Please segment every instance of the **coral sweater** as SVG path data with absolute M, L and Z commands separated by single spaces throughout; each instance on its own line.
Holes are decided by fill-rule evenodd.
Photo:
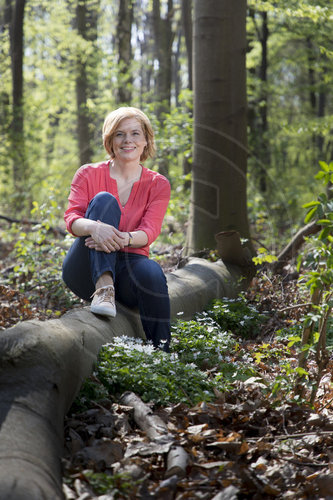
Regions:
M 68 207 L 64 215 L 67 229 L 72 233 L 71 226 L 76 219 L 84 217 L 89 203 L 96 194 L 102 191 L 106 191 L 114 195 L 118 202 L 121 212 L 119 231 L 135 231 L 142 230 L 147 234 L 148 242 L 146 246 L 139 248 L 126 247 L 123 251 L 149 256 L 149 245 L 157 238 L 160 233 L 163 220 L 170 198 L 170 183 L 165 177 L 158 173 L 143 167 L 140 179 L 134 183 L 128 200 L 125 206 L 121 205 L 119 198 L 116 180 L 110 177 L 109 169 L 110 161 L 100 163 L 83 165 L 74 175 L 68 200 Z

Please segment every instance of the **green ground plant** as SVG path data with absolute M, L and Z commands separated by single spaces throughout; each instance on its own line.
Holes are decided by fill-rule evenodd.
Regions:
M 48 203 L 40 205 L 33 201 L 33 207 L 30 213 L 32 220 L 40 221 L 32 225 L 27 232 L 22 229 L 22 225 L 13 225 L 10 231 L 10 238 L 15 242 L 11 257 L 16 263 L 12 271 L 5 280 L 5 284 L 17 286 L 21 292 L 25 294 L 31 303 L 36 303 L 41 311 L 51 314 L 56 310 L 60 316 L 62 308 L 67 308 L 79 301 L 65 286 L 61 275 L 62 263 L 67 249 L 71 242 L 69 237 L 59 239 L 55 237 L 56 229 L 60 210 L 56 201 L 56 194 L 51 192 Z
M 112 498 L 134 498 L 137 492 L 138 486 L 142 483 L 143 479 L 133 480 L 130 474 L 123 473 L 119 474 L 110 474 L 103 472 L 95 472 L 91 470 L 86 470 L 82 472 L 82 474 L 85 480 L 96 494 L 101 495 L 108 494 L 108 496 L 112 494 Z
M 100 352 L 96 373 L 99 379 L 112 395 L 119 395 L 128 390 L 134 391 L 146 402 L 152 401 L 159 406 L 177 402 L 184 402 L 189 404 L 211 400 L 214 396 L 213 387 L 214 385 L 205 372 L 200 370 L 194 363 L 182 363 L 177 356 L 154 350 L 152 344 L 145 344 L 139 339 L 130 339 L 126 337 L 115 338 L 112 343 L 103 347 Z
M 314 222 L 320 227 L 320 232 L 306 239 L 306 249 L 300 256 L 298 260 L 298 271 L 302 265 L 304 269 L 300 281 L 300 286 L 305 287 L 309 291 L 311 303 L 308 313 L 304 316 L 301 344 L 301 350 L 299 354 L 298 369 L 302 371 L 299 378 L 297 390 L 300 395 L 305 393 L 305 382 L 308 382 L 311 388 L 310 403 L 314 403 L 320 381 L 327 366 L 329 359 L 327 347 L 327 338 L 330 332 L 331 320 L 331 315 L 333 304 L 333 193 L 332 185 L 333 181 L 333 163 L 320 162 L 320 169 L 315 177 L 318 181 L 323 181 L 326 187 L 326 192 L 322 192 L 317 199 L 304 205 L 307 212 L 305 219 L 305 223 Z M 315 361 L 317 366 L 316 374 L 310 376 L 307 367 L 307 360 L 312 357 Z
M 240 294 L 237 299 L 231 299 L 215 300 L 207 312 L 220 326 L 222 329 L 231 331 L 236 335 L 246 338 L 255 338 L 258 334 L 260 325 L 267 320 L 267 316 L 258 312 L 255 307 L 248 304 L 244 295 Z
M 100 352 L 93 379 L 87 379 L 75 404 L 82 408 L 91 400 L 104 399 L 105 393 L 98 383 L 101 382 L 108 392 L 116 397 L 128 390 L 133 391 L 146 402 L 153 401 L 157 406 L 180 402 L 193 405 L 201 401 L 209 401 L 215 399 L 216 391 L 224 391 L 231 388 L 234 382 L 245 380 L 257 375 L 254 358 L 240 348 L 239 329 L 225 329 L 215 320 L 216 316 L 222 324 L 235 327 L 239 321 L 243 323 L 244 332 L 254 332 L 254 317 L 256 327 L 259 328 L 259 322 L 267 319 L 259 314 L 251 307 L 246 308 L 243 297 L 233 303 L 233 308 L 225 308 L 224 301 L 215 301 L 209 310 L 197 315 L 194 320 L 188 321 L 179 320 L 172 325 L 172 340 L 169 354 L 154 349 L 152 345 L 145 343 L 140 339 L 132 339 L 125 336 L 116 338 L 109 344 L 103 346 Z

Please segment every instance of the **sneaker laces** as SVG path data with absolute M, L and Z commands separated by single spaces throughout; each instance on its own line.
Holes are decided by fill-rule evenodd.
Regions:
M 96 296 L 102 302 L 111 302 L 114 306 L 115 301 L 114 292 L 114 286 L 112 285 L 106 285 L 106 286 L 98 288 L 91 296 L 90 298 L 94 298 Z

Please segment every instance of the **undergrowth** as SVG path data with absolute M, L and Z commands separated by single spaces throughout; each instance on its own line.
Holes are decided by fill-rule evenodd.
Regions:
M 259 333 L 260 321 L 266 321 L 266 317 L 256 312 L 253 306 L 247 306 L 241 296 L 238 301 L 233 301 L 230 309 L 230 301 L 214 301 L 207 311 L 196 315 L 195 319 L 190 321 L 176 321 L 172 327 L 172 339 L 169 353 L 154 349 L 152 345 L 145 343 L 140 339 L 132 339 L 125 336 L 114 339 L 112 343 L 103 346 L 100 352 L 93 379 L 87 379 L 76 402 L 76 406 L 84 406 L 91 399 L 105 398 L 105 394 L 100 385 L 111 395 L 116 397 L 129 390 L 134 392 L 146 402 L 152 401 L 157 405 L 166 405 L 172 403 L 184 403 L 193 405 L 199 402 L 213 400 L 218 392 L 227 390 L 236 380 L 243 381 L 256 374 L 255 359 L 246 352 L 241 350 L 239 336 L 241 332 L 250 332 L 254 335 L 254 323 Z M 235 329 L 237 335 L 222 326 L 241 324 L 241 328 Z

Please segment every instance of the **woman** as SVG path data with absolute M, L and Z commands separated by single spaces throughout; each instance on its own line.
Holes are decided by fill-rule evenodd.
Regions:
M 115 299 L 129 307 L 138 306 L 143 327 L 147 338 L 155 346 L 168 351 L 170 340 L 170 306 L 166 279 L 158 263 L 149 259 L 149 246 L 159 235 L 162 223 L 170 199 L 170 183 L 165 177 L 143 166 L 141 162 L 152 156 L 155 152 L 154 135 L 149 119 L 141 110 L 131 107 L 122 107 L 112 112 L 106 117 L 103 128 L 103 144 L 111 159 L 100 163 L 83 165 L 75 174 L 72 182 L 68 206 L 64 217 L 67 228 L 76 238 L 63 263 L 63 278 L 68 287 L 78 296 L 86 300 L 92 300 L 91 312 L 112 317 L 116 315 Z

